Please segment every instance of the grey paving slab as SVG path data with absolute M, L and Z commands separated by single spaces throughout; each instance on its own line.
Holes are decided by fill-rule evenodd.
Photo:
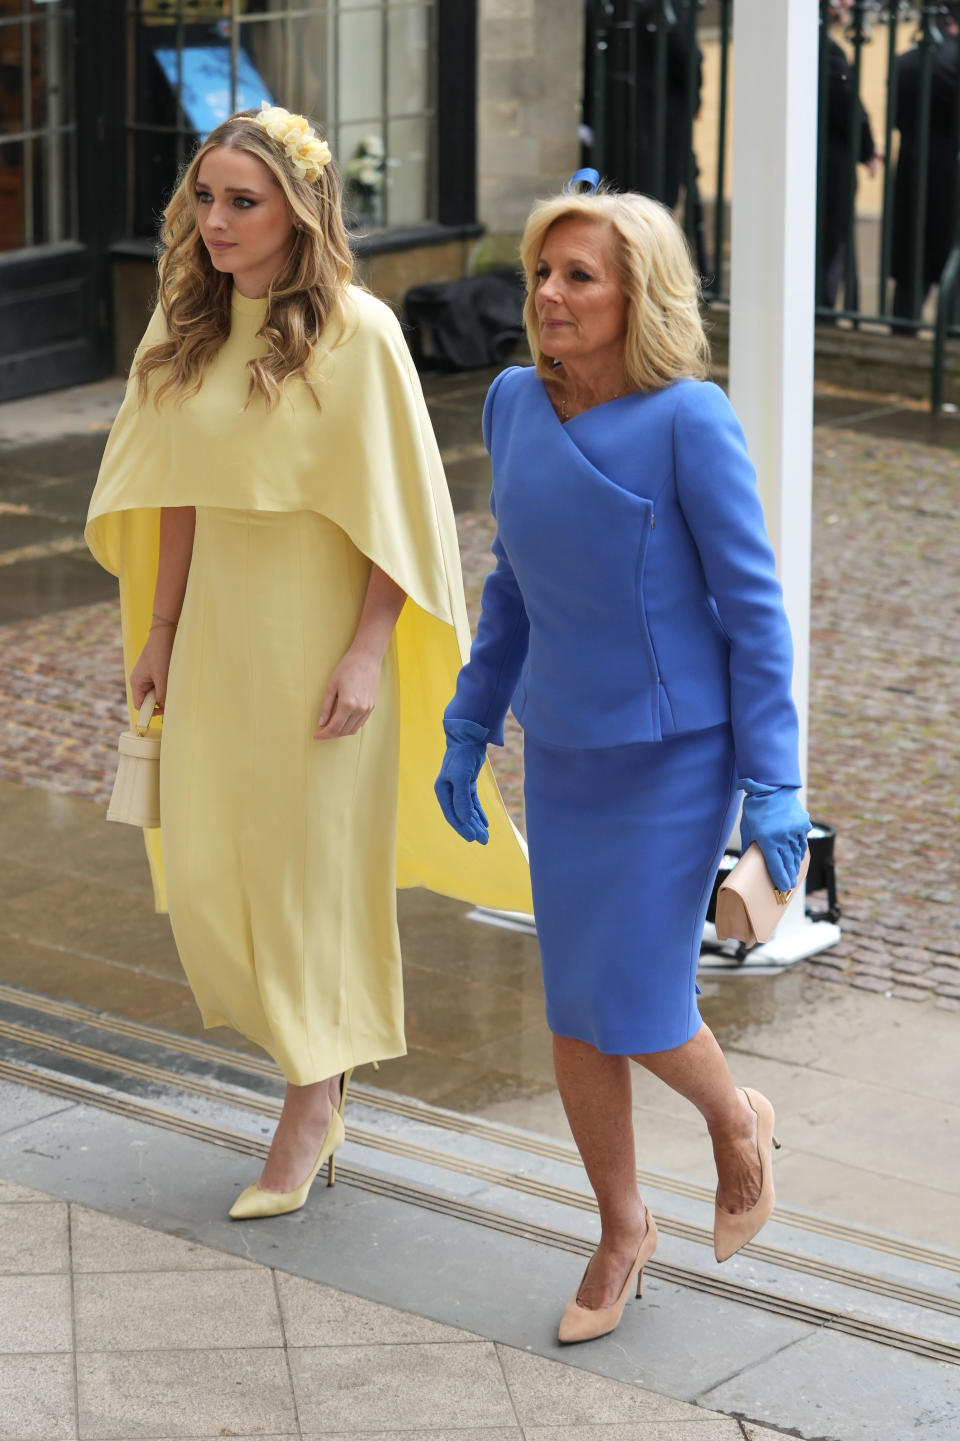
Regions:
M 64 1355 L 0 1355 L 0 1441 L 74 1441 L 77 1436 L 72 1357 Z
M 650 1277 L 645 1279 L 643 1300 L 629 1304 L 614 1338 L 577 1349 L 575 1358 L 555 1341 L 556 1312 L 547 1346 L 542 1344 L 538 1332 L 531 1349 L 548 1356 L 689 1402 L 699 1400 L 702 1391 L 756 1359 L 767 1357 L 809 1332 L 807 1325 Z
M 358 1441 L 358 1435 L 362 1433 L 362 1441 L 524 1441 L 524 1433 L 517 1427 L 510 1428 L 488 1427 L 450 1430 L 445 1428 L 437 1429 L 431 1427 L 426 1429 L 352 1432 L 340 1432 L 333 1434 L 326 1431 L 319 1433 L 302 1433 L 303 1441 Z
M 294 1347 L 359 1344 L 396 1344 L 412 1342 L 474 1342 L 482 1338 L 473 1333 L 440 1324 L 423 1317 L 344 1293 L 329 1286 L 281 1272 L 276 1277 L 284 1334 L 287 1344 Z
M 72 1110 L 72 1104 L 37 1091 L 5 1081 L 0 1081 L 0 1135 L 14 1131 L 38 1119 Z
M 848 1284 L 756 1259 L 749 1252 L 736 1255 L 723 1264 L 723 1281 L 806 1305 L 821 1306 L 845 1316 L 852 1314 L 864 1320 L 960 1347 L 960 1317 L 931 1306 L 915 1304 L 895 1295 L 879 1294 L 860 1285 Z M 659 1258 L 674 1264 L 702 1270 L 710 1266 L 712 1257 L 706 1255 L 703 1245 L 676 1237 L 665 1237 L 657 1253 Z M 960 1292 L 956 1270 L 942 1270 L 937 1277 L 935 1291 L 955 1303 Z M 869 1268 L 872 1257 L 864 1250 L 858 1259 Z M 790 1248 L 792 1254 L 803 1254 L 803 1236 L 798 1244 Z M 919 1287 L 924 1283 L 921 1274 L 906 1279 Z M 917 1273 L 933 1269 L 914 1267 Z
M 225 1271 L 92 1274 L 75 1276 L 74 1288 L 77 1351 L 90 1352 L 166 1349 L 209 1349 L 211 1343 L 224 1348 L 263 1348 L 283 1346 L 283 1337 L 273 1279 L 267 1269 L 250 1272 Z
M 743 1433 L 737 1421 L 728 1418 L 705 1415 L 699 1418 L 675 1422 L 646 1422 L 635 1424 L 580 1424 L 575 1427 L 524 1427 L 524 1441 L 743 1441 Z
M 894 1077 L 909 1077 L 909 1084 L 899 1088 L 898 1114 L 905 1117 L 911 1104 L 916 1112 L 922 1112 L 924 1101 L 953 1101 L 960 1092 L 960 1049 L 956 1045 L 957 1022 L 953 1015 L 931 1009 L 915 1010 L 900 1005 L 882 1026 L 882 1045 L 864 1014 L 859 1025 L 853 1027 L 842 1051 L 820 1059 L 819 1066 L 886 1089 Z M 884 1002 L 878 1001 L 871 1006 L 870 1022 L 882 1022 Z
M 44 1201 L 31 1204 L 20 1203 L 0 1204 L 0 1273 L 19 1274 L 67 1271 L 70 1267 L 68 1209 L 65 1203 Z
M 223 1220 L 223 1236 L 230 1236 L 225 1213 L 254 1170 L 251 1158 L 185 1138 L 87 1106 L 74 1106 L 67 1114 L 48 1117 L 0 1136 L 0 1174 L 43 1191 L 127 1219 L 151 1224 L 207 1244 L 217 1244 L 198 1232 L 208 1220 Z M 244 1254 L 244 1247 L 227 1244 L 223 1249 Z
M 566 1362 L 551 1360 L 510 1347 L 499 1346 L 497 1350 L 519 1422 L 525 1428 L 598 1426 L 603 1423 L 646 1422 L 684 1422 L 699 1419 L 696 1408 L 678 1400 L 585 1372 L 578 1366 L 589 1347 L 583 1346 L 565 1350 Z
M 841 1159 L 836 1161 L 800 1148 L 791 1148 L 777 1162 L 777 1195 L 791 1205 L 843 1220 L 858 1227 L 907 1236 L 917 1242 L 946 1250 L 955 1250 L 958 1238 L 956 1195 L 925 1186 L 922 1173 L 906 1181 L 886 1176 L 872 1169 L 854 1168 Z
M 104 1210 L 386 1305 L 554 1358 L 564 1355 L 555 1338 L 559 1316 L 582 1271 L 581 1258 L 432 1212 L 426 1224 L 420 1209 L 340 1184 L 314 1192 L 304 1210 L 285 1217 L 238 1225 L 225 1218 L 226 1206 L 250 1174 L 250 1158 L 90 1108 L 77 1106 L 65 1124 L 56 1116 L 29 1128 L 29 1145 L 14 1134 L 0 1138 L 0 1173 Z M 582 1348 L 576 1364 L 587 1370 L 690 1400 L 744 1366 L 755 1364 L 808 1331 L 805 1325 L 650 1278 L 643 1301 L 629 1305 L 615 1341 Z
M 901 1441 L 914 1436 L 929 1441 L 955 1441 L 960 1432 L 960 1391 L 957 1368 L 890 1348 L 875 1345 L 836 1333 L 818 1332 L 757 1366 L 750 1366 L 701 1397 L 702 1404 L 822 1441 Z
M 254 1269 L 257 1264 L 224 1252 L 215 1251 L 190 1240 L 151 1229 L 81 1206 L 71 1206 L 71 1220 L 73 1268 L 75 1273 L 96 1272 L 186 1271 L 199 1270 Z
M 76 1357 L 80 1437 L 85 1441 L 115 1441 L 119 1438 L 194 1438 L 200 1435 L 297 1435 L 296 1413 L 284 1355 L 280 1350 L 247 1350 L 239 1351 L 224 1350 L 81 1354 Z
M 487 1341 L 469 1344 L 338 1347 L 290 1350 L 289 1356 L 301 1428 L 305 1432 L 365 1431 L 389 1428 L 509 1427 L 517 1421 L 494 1346 Z
M 891 1124 L 891 1116 L 897 1114 L 898 1093 L 880 1086 L 860 1082 L 846 1089 L 831 1102 L 822 1102 L 794 1120 L 792 1145 L 824 1157 L 907 1181 L 921 1174 L 929 1188 L 960 1196 L 960 1168 L 955 1161 L 960 1144 L 960 1107 L 954 1097 L 951 1101 L 935 1099 L 919 1100 L 904 1115 L 901 1101 L 898 1124 Z
M 71 1288 L 69 1275 L 0 1276 L 0 1353 L 65 1352 L 72 1348 Z
M 351 1140 L 348 1129 L 347 1140 L 338 1156 L 338 1164 L 354 1165 L 367 1169 L 375 1169 L 378 1174 L 405 1178 L 413 1184 L 422 1187 L 431 1187 L 436 1177 L 435 1168 L 428 1162 L 402 1155 L 395 1155 L 359 1144 Z M 445 1193 L 467 1200 L 476 1200 L 487 1188 L 487 1183 L 475 1177 L 451 1170 L 443 1176 L 443 1188 Z
M 45 1193 L 28 1187 L 22 1186 L 15 1182 L 0 1179 L 0 1205 L 17 1204 L 46 1203 L 51 1198 Z
M 774 1430 L 748 1422 L 742 1422 L 742 1428 L 747 1441 L 782 1441 L 788 1433 L 778 1430 Z

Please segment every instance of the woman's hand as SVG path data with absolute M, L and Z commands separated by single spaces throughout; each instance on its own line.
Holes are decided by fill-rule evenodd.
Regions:
M 448 746 L 434 788 L 443 814 L 448 823 L 466 841 L 477 841 L 485 846 L 489 837 L 489 823 L 478 798 L 477 779 L 485 761 L 489 729 L 464 719 L 445 718 L 443 724 Z
M 754 840 L 763 854 L 771 881 L 777 889 L 787 893 L 797 885 L 801 863 L 807 847 L 807 837 L 811 824 L 809 816 L 799 801 L 796 788 L 764 786 L 747 779 L 741 783 L 747 791 L 743 805 L 740 828 L 743 853 Z
M 164 624 L 151 629 L 146 643 L 130 675 L 130 684 L 134 708 L 138 710 L 150 688 L 155 689 L 157 710 L 162 712 L 165 700 L 170 660 L 176 627 Z
M 381 661 L 375 653 L 351 646 L 333 672 L 326 688 L 313 738 L 319 740 L 343 737 L 357 733 L 369 717 L 376 702 L 379 686 Z

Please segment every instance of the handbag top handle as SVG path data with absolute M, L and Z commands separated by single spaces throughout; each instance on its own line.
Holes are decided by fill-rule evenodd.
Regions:
M 146 694 L 140 707 L 135 725 L 137 734 L 142 737 L 147 733 L 156 705 L 156 690 L 152 687 Z

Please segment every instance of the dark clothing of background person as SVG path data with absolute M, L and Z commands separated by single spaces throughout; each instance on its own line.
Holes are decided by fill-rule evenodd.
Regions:
M 817 306 L 834 309 L 846 267 L 846 249 L 853 221 L 857 182 L 854 160 L 867 165 L 877 153 L 868 115 L 858 98 L 854 104 L 854 79 L 850 61 L 845 51 L 836 41 L 826 36 L 827 54 L 826 82 L 828 89 L 826 113 L 827 145 L 819 151 L 826 173 L 822 187 L 818 176 L 818 202 L 817 233 L 819 240 Z M 845 295 L 845 305 L 849 308 L 853 297 Z M 821 45 L 825 37 L 821 30 Z
M 687 139 L 687 91 L 690 57 L 687 4 L 677 4 L 677 21 L 667 31 L 666 56 L 666 100 L 663 193 L 655 196 L 671 209 L 676 207 L 681 187 L 685 183 L 688 152 Z M 653 195 L 656 176 L 655 132 L 657 65 L 657 37 L 655 32 L 646 28 L 646 23 L 660 7 L 658 3 L 639 8 L 636 63 L 637 109 L 637 146 L 634 190 Z M 698 47 L 692 108 L 695 115 L 699 110 L 702 82 L 702 53 Z
M 956 35 L 945 39 L 932 55 L 929 148 L 921 288 L 916 300 L 919 312 L 931 286 L 939 280 L 953 240 L 956 209 L 957 157 L 960 140 L 957 133 L 958 39 Z M 900 147 L 894 188 L 891 272 L 896 282 L 892 313 L 905 318 L 914 315 L 910 293 L 915 259 L 914 230 L 921 127 L 920 99 L 921 53 L 916 47 L 898 57 L 895 123 L 900 132 Z
M 687 92 L 690 61 L 689 26 L 689 0 L 674 0 L 675 22 L 667 27 L 663 171 L 661 184 L 657 186 L 656 121 L 658 36 L 652 25 L 658 18 L 663 24 L 661 0 L 650 0 L 636 9 L 636 55 L 632 74 L 628 74 L 629 54 L 625 30 L 618 38 L 609 37 L 605 156 L 585 156 L 585 162 L 597 164 L 614 188 L 651 195 L 674 211 L 687 177 L 688 143 Z M 595 129 L 593 60 L 595 43 L 593 7 L 587 7 L 583 111 L 586 122 Z M 702 276 L 710 273 L 703 229 L 702 207 L 696 181 L 698 171 L 694 160 L 693 171 L 696 224 L 695 242 L 697 267 Z M 635 88 L 636 122 L 632 148 L 626 129 L 628 91 L 622 83 L 626 80 Z M 697 46 L 692 115 L 699 113 L 702 86 L 703 54 Z M 620 77 L 620 85 L 611 85 L 611 70 Z

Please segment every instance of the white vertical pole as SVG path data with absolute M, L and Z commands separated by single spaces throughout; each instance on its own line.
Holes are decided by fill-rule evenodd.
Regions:
M 799 714 L 801 773 L 806 776 L 808 735 L 816 165 L 818 66 L 818 0 L 736 0 L 734 7 L 733 169 L 731 247 L 730 392 L 758 472 L 760 489 L 795 645 L 794 694 Z M 799 899 L 777 931 L 787 933 L 806 924 Z

